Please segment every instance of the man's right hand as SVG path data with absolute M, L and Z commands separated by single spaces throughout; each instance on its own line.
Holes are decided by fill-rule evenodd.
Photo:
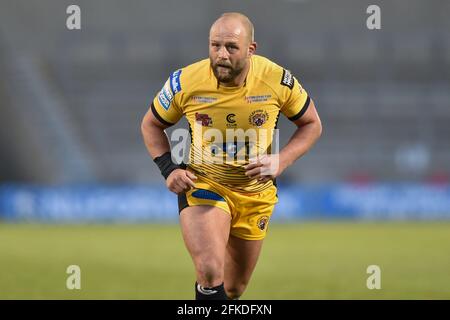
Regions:
M 166 184 L 169 190 L 177 194 L 188 192 L 191 188 L 195 188 L 195 184 L 193 180 L 195 180 L 198 178 L 194 174 L 186 170 L 182 169 L 177 169 L 172 171 L 168 177 L 167 176 Z

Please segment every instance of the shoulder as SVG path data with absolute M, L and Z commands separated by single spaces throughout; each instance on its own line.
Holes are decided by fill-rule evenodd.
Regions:
M 209 70 L 209 59 L 204 59 L 186 66 L 172 72 L 168 80 L 171 90 L 175 96 L 179 91 L 184 93 L 194 90 L 192 89 L 203 82 L 208 80 L 210 75 Z
M 269 85 L 273 90 L 278 91 L 292 90 L 294 86 L 295 79 L 292 73 L 287 69 L 281 66 L 265 57 L 257 55 L 252 56 L 254 67 L 255 77 Z

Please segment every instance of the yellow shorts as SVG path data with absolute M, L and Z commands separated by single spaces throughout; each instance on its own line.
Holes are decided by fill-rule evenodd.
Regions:
M 259 193 L 249 194 L 240 193 L 232 191 L 206 178 L 198 176 L 195 182 L 196 188 L 178 196 L 179 212 L 187 207 L 199 205 L 208 205 L 220 208 L 231 215 L 231 227 L 230 234 L 236 237 L 247 240 L 260 240 L 264 238 L 268 228 L 268 224 L 275 205 L 278 201 L 277 192 L 277 188 L 273 186 Z

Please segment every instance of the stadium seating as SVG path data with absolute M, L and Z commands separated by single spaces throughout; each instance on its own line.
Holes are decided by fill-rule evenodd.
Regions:
M 0 70 L 4 76 L 0 85 L 0 98 L 7 116 L 0 119 L 0 124 L 7 127 L 11 118 L 21 124 L 18 128 L 27 128 L 11 138 L 21 142 L 13 147 L 1 139 L 2 147 L 23 158 L 29 150 L 33 150 L 34 163 L 20 161 L 14 164 L 19 167 L 12 178 L 51 182 L 138 182 L 159 181 L 160 176 L 146 152 L 140 134 L 140 122 L 153 97 L 172 70 L 207 56 L 208 29 L 215 16 L 224 9 L 219 4 L 200 0 L 196 16 L 170 20 L 153 12 L 167 12 L 167 3 L 136 1 L 131 4 L 113 0 L 106 17 L 88 1 L 80 1 L 84 21 L 82 31 L 69 31 L 62 26 L 63 18 L 51 16 L 64 11 L 64 4 L 56 5 L 50 1 L 31 3 L 20 1 L 8 8 L 18 19 L 8 18 L 0 6 L 0 46 L 5 49 L 0 56 Z M 449 140 L 450 100 L 450 20 L 437 13 L 449 9 L 449 4 L 441 1 L 424 2 L 416 0 L 382 4 L 382 30 L 370 31 L 365 28 L 365 4 L 333 9 L 332 15 L 327 8 L 333 2 L 325 1 L 318 3 L 285 1 L 267 11 L 262 9 L 250 15 L 255 22 L 259 52 L 292 70 L 315 100 L 324 125 L 323 137 L 313 151 L 290 169 L 281 181 L 321 182 L 342 180 L 362 173 L 376 180 L 397 180 L 420 181 L 436 172 L 450 172 Z M 294 128 L 286 119 L 280 119 L 281 143 L 286 142 Z M 416 8 L 407 14 L 401 4 Z M 0 176 L 6 177 L 7 167 L 0 167 Z M 271 1 L 261 1 L 261 7 L 270 6 Z M 177 3 L 177 11 L 188 5 Z M 37 24 L 42 32 L 32 33 Z M 405 20 L 393 19 L 405 15 Z

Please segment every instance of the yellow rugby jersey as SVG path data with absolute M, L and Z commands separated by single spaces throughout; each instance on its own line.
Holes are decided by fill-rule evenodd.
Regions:
M 290 72 L 264 57 L 253 54 L 245 83 L 239 87 L 226 87 L 219 85 L 211 67 L 209 59 L 205 59 L 173 72 L 153 101 L 151 109 L 157 119 L 167 125 L 173 125 L 184 115 L 189 123 L 191 135 L 190 159 L 188 167 L 196 174 L 220 184 L 234 191 L 246 193 L 260 192 L 273 185 L 272 181 L 261 183 L 246 176 L 243 166 L 249 163 L 249 159 L 258 155 L 271 154 L 273 135 L 280 112 L 290 119 L 295 120 L 302 116 L 308 107 L 310 100 L 307 93 L 298 81 Z

